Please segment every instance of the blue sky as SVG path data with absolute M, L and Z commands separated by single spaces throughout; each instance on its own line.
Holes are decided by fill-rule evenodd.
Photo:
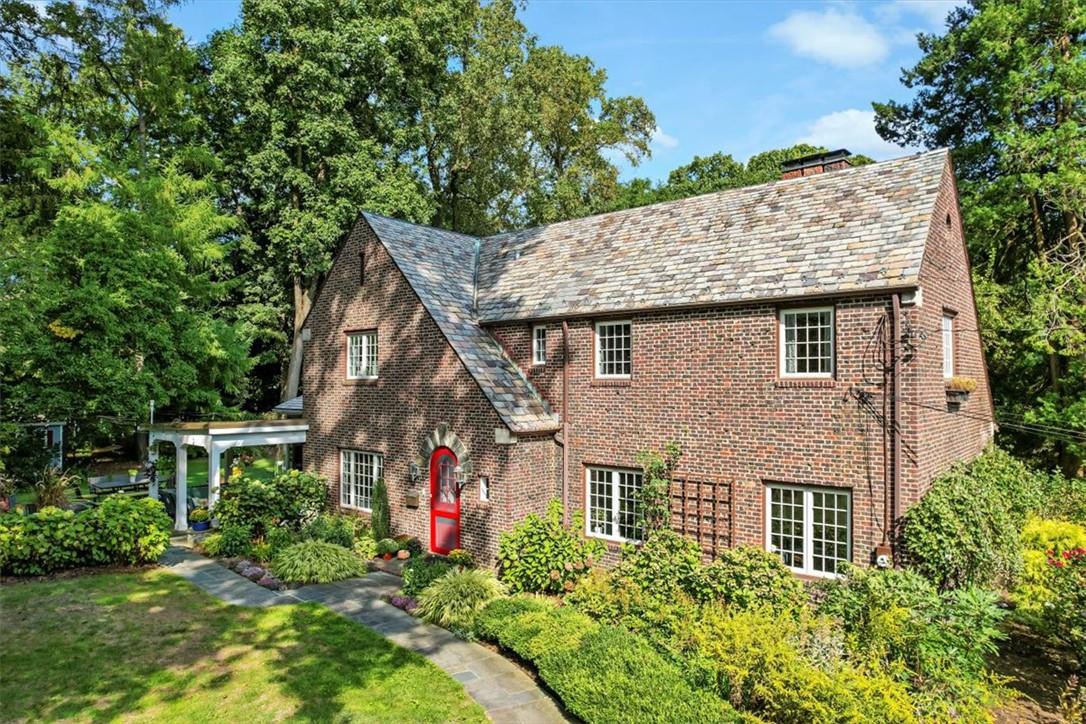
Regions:
M 653 156 L 634 169 L 623 163 L 623 177 L 645 176 L 658 180 L 696 156 L 722 151 L 742 160 L 759 151 L 805 141 L 834 148 L 842 147 L 883 160 L 911 152 L 880 141 L 873 129 L 871 101 L 908 98 L 908 92 L 899 82 L 900 70 L 920 58 L 914 36 L 921 31 L 940 31 L 953 0 L 873 0 L 869 2 L 740 2 L 677 0 L 530 0 L 523 14 L 524 22 L 543 44 L 563 46 L 568 52 L 586 55 L 607 71 L 610 95 L 641 95 L 656 115 L 658 130 L 653 142 Z M 193 0 L 172 10 L 171 17 L 194 43 L 204 40 L 211 31 L 236 23 L 240 4 L 231 0 Z

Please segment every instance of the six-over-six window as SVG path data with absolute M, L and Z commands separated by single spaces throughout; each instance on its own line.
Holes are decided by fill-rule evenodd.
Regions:
M 642 483 L 642 472 L 613 468 L 589 467 L 586 471 L 586 486 L 587 512 L 586 528 L 588 534 L 617 541 L 638 541 L 643 538 L 638 513 L 638 496 Z
M 851 560 L 851 492 L 830 488 L 769 485 L 766 492 L 766 538 L 769 550 L 778 554 L 784 564 L 796 572 L 816 576 L 828 576 L 837 574 L 840 564 Z
M 378 376 L 377 359 L 377 331 L 354 332 L 348 333 L 346 339 L 347 348 L 346 363 L 346 378 L 351 379 L 373 379 Z
M 834 311 L 832 307 L 780 310 L 780 373 L 782 377 L 832 377 L 834 373 Z
M 601 378 L 630 378 L 632 369 L 632 346 L 631 323 L 627 321 L 596 322 L 595 329 L 595 359 L 596 365 L 595 376 Z
M 535 325 L 532 329 L 532 365 L 544 365 L 546 362 L 546 336 L 547 330 L 546 325 Z
M 340 488 L 340 504 L 345 507 L 367 510 L 371 510 L 374 484 L 382 475 L 383 457 L 377 453 L 353 450 L 341 450 Z

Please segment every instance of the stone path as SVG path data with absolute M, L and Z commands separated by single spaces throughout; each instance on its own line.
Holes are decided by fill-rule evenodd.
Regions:
M 288 591 L 274 592 L 264 588 L 202 556 L 184 548 L 173 545 L 161 559 L 163 565 L 207 592 L 230 604 L 259 607 L 288 603 L 311 602 L 319 603 L 375 631 L 396 644 L 422 655 L 457 679 L 495 722 L 552 724 L 567 721 L 554 701 L 544 693 L 524 671 L 503 657 L 477 644 L 461 640 L 443 628 L 428 624 L 381 600 L 382 596 L 395 593 L 401 585 L 399 578 L 382 572 L 330 584 L 310 585 Z

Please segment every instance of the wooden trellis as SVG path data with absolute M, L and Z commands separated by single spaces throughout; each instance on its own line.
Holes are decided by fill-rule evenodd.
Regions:
M 704 553 L 715 559 L 720 551 L 733 546 L 734 512 L 732 489 L 731 483 L 707 480 L 694 480 L 684 476 L 675 476 L 672 481 L 671 496 L 672 528 L 676 531 L 698 542 Z

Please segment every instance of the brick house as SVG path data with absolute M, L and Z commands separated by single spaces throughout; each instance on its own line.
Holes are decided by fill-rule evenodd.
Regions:
M 303 385 L 308 434 L 304 461 L 329 479 L 333 498 L 344 510 L 368 511 L 375 479 L 388 483 L 394 530 L 418 536 L 428 550 L 468 549 L 492 561 L 500 533 L 557 497 L 586 516 L 586 533 L 617 545 L 636 538 L 637 452 L 677 440 L 683 451 L 673 489 L 673 524 L 712 553 L 727 545 L 768 546 L 800 575 L 830 575 L 841 559 L 866 564 L 891 551 L 893 524 L 951 462 L 976 456 L 993 436 L 991 403 L 950 157 L 944 150 L 853 168 L 844 151 L 789 163 L 782 181 L 479 238 L 364 213 L 344 240 L 307 321 Z M 970 394 L 950 390 L 962 377 L 976 382 Z

